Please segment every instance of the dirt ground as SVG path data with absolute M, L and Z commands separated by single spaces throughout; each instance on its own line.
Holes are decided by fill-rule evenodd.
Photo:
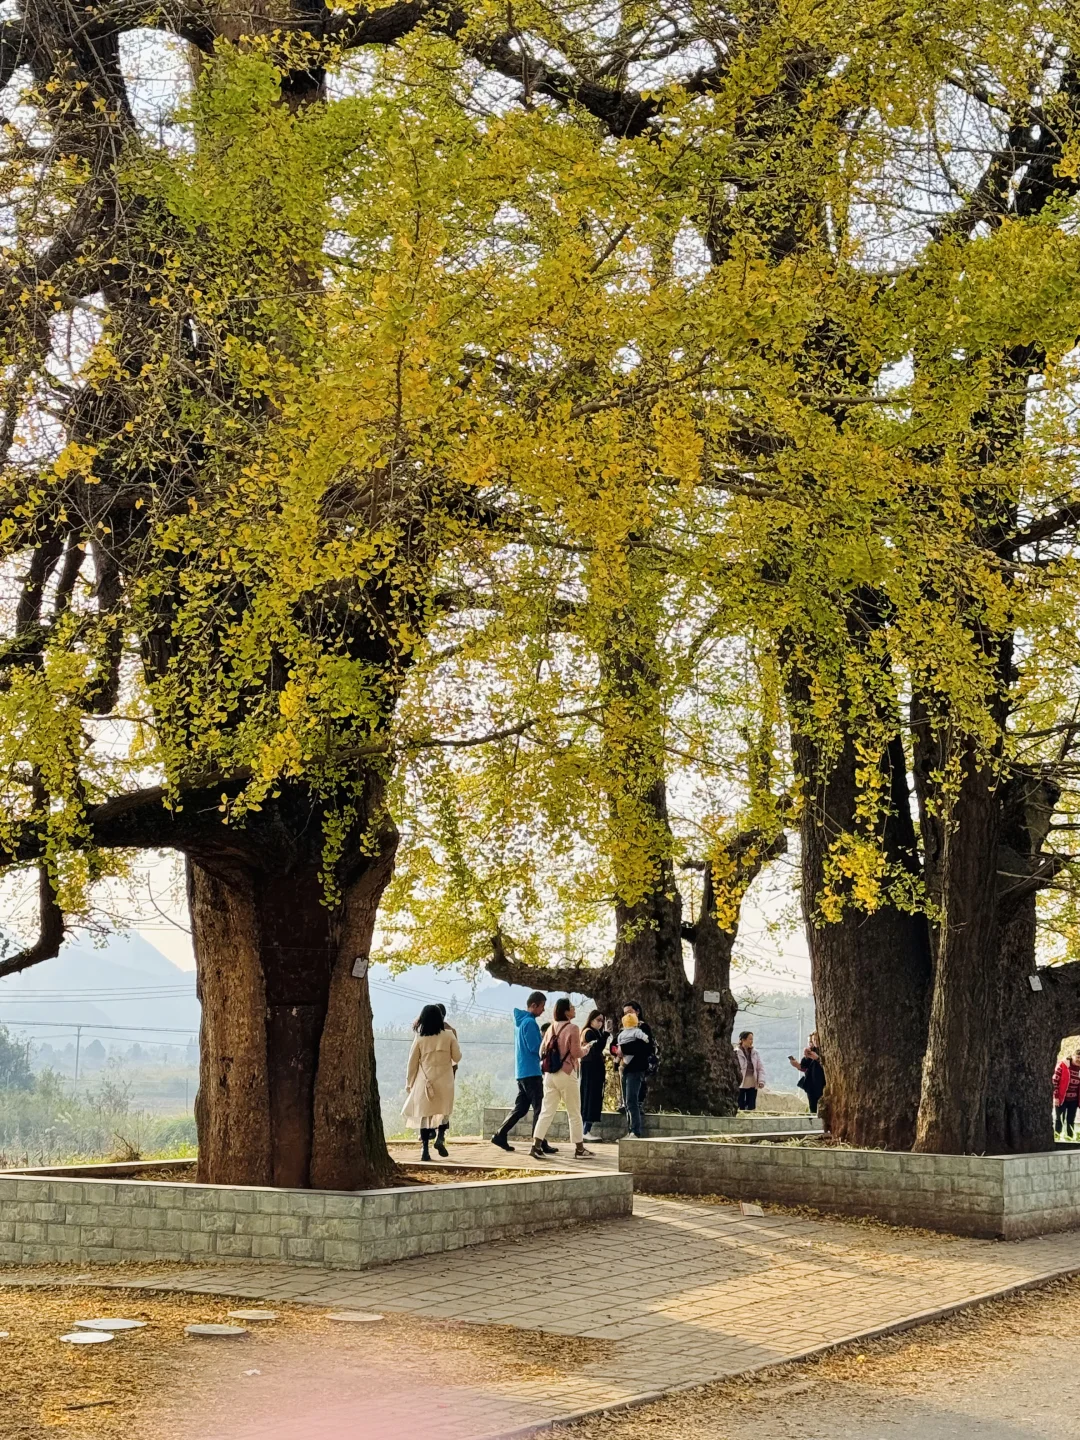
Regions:
M 532 1334 L 523 1346 L 521 1332 L 509 1327 L 472 1325 L 389 1314 L 378 1324 L 354 1326 L 328 1320 L 328 1312 L 306 1306 L 270 1305 L 281 1317 L 270 1324 L 251 1324 L 249 1336 L 236 1340 L 200 1340 L 185 1336 L 184 1326 L 194 1323 L 241 1323 L 227 1319 L 229 1309 L 258 1307 L 254 1301 L 74 1287 L 4 1287 L 0 1275 L 0 1331 L 11 1332 L 0 1341 L 0 1435 L 5 1440 L 191 1440 L 217 1433 L 214 1418 L 227 1417 L 227 1434 L 258 1432 L 285 1407 L 316 1410 L 328 1393 L 371 1411 L 376 1391 L 386 1412 L 395 1395 L 425 1401 L 478 1387 L 508 1371 L 535 1377 L 572 1375 L 581 1365 L 604 1358 L 610 1348 L 602 1342 Z M 76 1320 L 100 1316 L 146 1320 L 146 1328 L 118 1336 L 112 1343 L 77 1348 L 59 1342 Z M 392 1417 L 372 1429 L 381 1435 L 399 1433 Z
M 1080 1414 L 1080 1373 L 1076 1337 L 1080 1324 L 1080 1279 L 1062 1282 L 891 1337 L 853 1347 L 814 1362 L 778 1367 L 741 1381 L 723 1383 L 671 1397 L 649 1406 L 556 1430 L 566 1440 L 792 1440 L 840 1435 L 845 1440 L 1026 1440 L 1030 1437 L 1064 1436 L 1074 1431 Z M 812 1307 L 810 1292 L 801 1301 Z

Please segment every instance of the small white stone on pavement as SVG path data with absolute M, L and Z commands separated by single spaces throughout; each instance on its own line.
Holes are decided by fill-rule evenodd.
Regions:
M 190 1336 L 201 1338 L 236 1338 L 249 1334 L 248 1330 L 244 1327 L 219 1324 L 193 1324 L 185 1327 L 185 1333 Z
M 74 1321 L 75 1329 L 80 1330 L 119 1333 L 146 1327 L 147 1322 L 133 1319 L 103 1317 Z
M 376 1314 L 356 1311 L 340 1311 L 329 1313 L 326 1318 L 332 1321 L 347 1323 L 369 1323 L 381 1321 L 384 1317 L 380 1314 Z
M 85 1345 L 111 1342 L 114 1338 L 112 1333 L 77 1331 L 60 1336 L 60 1341 L 71 1344 Z
M 228 1312 L 230 1318 L 248 1322 L 270 1322 L 279 1319 L 279 1313 L 274 1311 L 261 1309 L 239 1309 Z
M 260 1376 L 262 1373 L 260 1369 L 254 1368 L 243 1371 L 243 1375 L 248 1377 L 255 1376 Z

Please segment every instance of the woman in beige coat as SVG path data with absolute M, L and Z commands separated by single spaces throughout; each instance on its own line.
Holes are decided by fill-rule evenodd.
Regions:
M 410 1128 L 418 1128 L 422 1146 L 421 1160 L 430 1161 L 429 1142 L 434 1140 L 436 1151 L 446 1157 L 445 1134 L 453 1108 L 455 1073 L 462 1056 L 456 1034 L 446 1023 L 438 1004 L 423 1007 L 416 1028 L 416 1036 L 409 1055 L 407 1073 L 407 1098 L 402 1112 Z

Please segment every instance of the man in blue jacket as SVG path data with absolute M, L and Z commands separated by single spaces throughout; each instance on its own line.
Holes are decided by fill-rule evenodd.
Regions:
M 535 1129 L 543 1099 L 543 1074 L 540 1059 L 542 1033 L 537 1020 L 546 1007 L 546 996 L 537 990 L 528 997 L 525 1010 L 514 1008 L 516 1032 L 516 1074 L 518 1090 L 515 1106 L 503 1126 L 491 1138 L 491 1143 L 507 1151 L 513 1151 L 513 1147 L 507 1138 L 517 1123 L 533 1108 L 533 1129 Z M 556 1149 L 544 1142 L 543 1147 L 545 1153 L 557 1153 Z

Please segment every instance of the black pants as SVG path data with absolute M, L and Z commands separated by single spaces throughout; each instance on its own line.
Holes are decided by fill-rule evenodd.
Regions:
M 738 1109 L 742 1111 L 756 1110 L 757 1088 L 740 1088 L 738 1094 Z
M 1061 1134 L 1063 1130 L 1072 1131 L 1075 1126 L 1079 1100 L 1066 1100 L 1057 1107 L 1056 1124 L 1056 1133 Z
M 535 1129 L 543 1099 L 543 1076 L 537 1075 L 517 1079 L 518 1092 L 512 1112 L 498 1133 L 506 1140 L 517 1124 L 528 1112 L 531 1107 L 533 1111 L 533 1131 Z

